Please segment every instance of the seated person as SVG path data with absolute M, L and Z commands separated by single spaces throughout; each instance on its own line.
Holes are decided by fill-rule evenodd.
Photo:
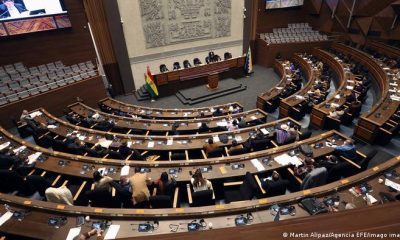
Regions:
M 241 128 L 245 128 L 247 127 L 247 123 L 244 117 L 240 117 L 240 119 L 239 117 L 237 121 L 238 123 L 238 127 Z
M 124 138 L 121 142 L 121 144 L 118 149 L 118 151 L 123 157 L 124 158 L 125 158 L 131 154 L 132 152 L 132 148 L 131 150 L 128 146 L 128 141 L 125 139 Z
M 109 188 L 110 186 L 110 182 L 114 181 L 113 180 L 111 177 L 107 176 L 102 176 L 102 175 L 99 171 L 95 171 L 93 174 L 94 189 L 103 188 Z
M 32 118 L 30 116 L 29 112 L 27 110 L 23 110 L 21 115 L 20 117 L 20 121 L 23 123 L 28 123 L 26 122 L 32 120 Z
M 200 132 L 198 133 L 202 133 L 209 132 L 210 130 L 210 129 L 206 123 L 204 122 L 202 122 L 198 130 Z
M 356 148 L 354 144 L 353 140 L 349 139 L 347 140 L 345 140 L 345 141 L 342 145 L 338 146 L 335 147 L 335 153 L 336 153 L 342 156 L 351 160 L 356 160 L 357 158 Z
M 356 97 L 354 93 L 352 92 L 351 92 L 347 94 L 346 97 L 346 101 L 347 103 L 351 103 L 356 100 Z
M 294 170 L 295 175 L 301 178 L 305 178 L 303 177 L 310 172 L 315 168 L 314 164 L 314 160 L 312 158 L 306 157 L 303 164 L 299 167 L 295 167 Z
M 239 129 L 239 128 L 238 124 L 236 120 L 233 120 L 233 121 L 227 124 L 227 127 L 228 131 L 233 131 Z
M 299 127 L 296 125 L 292 127 L 290 127 L 289 132 L 288 130 L 290 136 L 288 142 L 292 142 L 293 140 L 293 142 L 299 140 L 299 131 L 298 133 Z
M 194 192 L 206 190 L 214 190 L 210 181 L 204 178 L 203 179 L 202 173 L 200 169 L 197 169 L 193 175 L 191 179 L 191 183 L 193 187 L 193 190 Z
M 7 170 L 17 162 L 20 161 L 19 157 L 11 150 L 7 148 L 6 148 L 0 151 L 0 169 Z
M 261 183 L 262 188 L 266 191 L 268 197 L 269 196 L 274 196 L 281 195 L 285 194 L 286 189 L 289 184 L 289 182 L 288 181 L 281 178 L 279 173 L 275 171 L 273 171 L 272 176 L 268 178 L 262 180 Z
M 329 171 L 332 167 L 339 163 L 338 158 L 334 155 L 328 155 L 323 159 L 318 162 L 319 163 L 314 163 L 315 167 L 319 168 L 324 167 Z
M 204 144 L 203 148 L 206 154 L 207 156 L 208 154 L 208 153 L 218 148 L 218 146 L 215 142 L 214 144 L 213 138 L 209 138 L 207 143 L 205 144 Z
M 163 172 L 158 180 L 154 182 L 154 186 L 157 188 L 157 195 L 167 195 L 172 197 L 174 193 L 175 188 L 177 184 L 175 179 L 172 176 L 170 179 L 167 172 Z
M 213 113 L 214 118 L 216 116 L 222 116 L 223 114 L 223 110 L 220 108 L 216 108 L 214 112 Z
M 75 240 L 84 240 L 91 239 L 92 236 L 96 236 L 96 239 L 100 240 L 105 238 L 102 236 L 104 232 L 104 230 L 100 230 L 100 229 L 93 228 L 93 229 L 87 232 L 81 233 L 72 239 Z
M 179 131 L 177 130 L 180 125 L 178 122 L 175 122 L 172 126 L 171 131 L 171 135 L 179 135 Z
M 135 167 L 135 174 L 130 178 L 130 182 L 132 191 L 132 199 L 133 205 L 135 205 L 149 200 L 150 194 L 148 187 L 151 183 L 151 179 L 148 177 L 146 172 L 141 172 L 139 167 Z
M 233 151 L 234 150 L 238 150 L 243 148 L 243 145 L 238 143 L 236 139 L 234 139 L 233 141 L 232 139 L 232 144 L 228 151 L 229 152 Z
M 343 115 L 344 115 L 344 111 L 340 108 L 333 108 L 333 110 L 329 112 L 329 117 L 333 118 L 334 119 L 340 120 Z
M 73 204 L 73 197 L 71 192 L 66 186 L 62 186 L 58 188 L 51 187 L 46 189 L 45 194 L 47 201 L 50 202 L 61 204 L 69 205 L 72 206 Z
M 286 144 L 290 139 L 289 127 L 287 124 L 282 124 L 282 125 L 277 127 L 276 130 L 276 140 L 277 144 L 282 145 Z

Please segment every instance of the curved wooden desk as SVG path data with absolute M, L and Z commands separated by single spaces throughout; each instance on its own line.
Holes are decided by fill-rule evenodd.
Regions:
M 398 122 L 390 120 L 391 116 L 395 114 L 400 105 L 400 101 L 391 100 L 391 95 L 396 93 L 389 91 L 395 83 L 398 87 L 400 84 L 400 79 L 393 78 L 393 69 L 386 67 L 383 63 L 379 62 L 371 56 L 356 49 L 348 47 L 344 45 L 338 45 L 338 47 L 345 48 L 359 55 L 370 67 L 370 72 L 374 77 L 379 88 L 380 99 L 373 107 L 372 109 L 361 116 L 355 128 L 354 134 L 359 138 L 370 143 L 379 142 L 384 144 L 389 142 L 393 134 L 390 130 L 398 125 Z M 371 47 L 378 51 L 393 57 L 399 57 L 398 52 L 383 44 L 368 42 L 367 46 Z
M 293 117 L 298 116 L 295 114 L 301 111 L 295 107 L 297 106 L 304 102 L 304 101 L 308 96 L 308 91 L 310 91 L 316 79 L 319 75 L 317 69 L 312 68 L 310 61 L 297 54 L 294 54 L 292 60 L 302 67 L 301 68 L 305 70 L 304 72 L 306 77 L 308 81 L 295 95 L 281 100 L 279 110 L 279 114 L 280 118 L 287 117 Z M 301 120 L 297 118 L 296 120 Z
M 230 146 L 233 139 L 236 139 L 240 143 L 245 142 L 248 138 L 250 133 L 256 130 L 265 128 L 270 134 L 270 138 L 273 137 L 274 127 L 279 124 L 290 122 L 295 125 L 301 126 L 299 123 L 289 118 L 282 119 L 254 127 L 252 127 L 231 131 L 216 133 L 192 135 L 164 136 L 146 136 L 111 133 L 84 128 L 76 126 L 55 117 L 43 109 L 40 109 L 33 112 L 41 113 L 41 115 L 34 118 L 34 121 L 47 125 L 49 121 L 55 121 L 58 127 L 47 129 L 54 135 L 65 138 L 74 131 L 83 135 L 82 141 L 91 146 L 93 146 L 99 143 L 99 139 L 104 139 L 108 136 L 113 136 L 113 139 L 110 143 L 109 147 L 116 149 L 121 145 L 120 141 L 124 139 L 131 143 L 131 148 L 143 151 L 147 151 L 151 154 L 155 154 L 160 156 L 162 160 L 168 160 L 168 151 L 191 151 L 187 153 L 187 160 L 201 158 L 202 155 L 205 160 L 207 158 L 203 150 L 203 146 L 209 138 L 214 138 L 214 141 L 221 147 Z M 224 143 L 215 140 L 220 134 L 225 134 L 228 138 L 228 142 Z
M 388 192 L 388 189 L 377 181 L 378 176 L 387 170 L 395 168 L 399 172 L 400 156 L 375 167 L 348 178 L 319 187 L 307 190 L 274 197 L 220 205 L 186 209 L 188 208 L 167 209 L 161 213 L 157 210 L 147 209 L 110 209 L 68 206 L 33 200 L 5 194 L 0 194 L 0 202 L 9 204 L 12 210 L 29 210 L 30 212 L 21 223 L 12 219 L 1 226 L 0 230 L 7 233 L 47 239 L 64 239 L 70 228 L 75 226 L 75 216 L 90 215 L 92 221 L 103 219 L 111 220 L 113 224 L 121 225 L 117 238 L 146 236 L 150 233 L 140 233 L 132 229 L 132 224 L 139 224 L 153 219 L 159 221 L 159 227 L 151 235 L 171 233 L 170 224 L 183 224 L 182 228 L 177 227 L 179 232 L 186 232 L 186 224 L 197 218 L 204 218 L 207 223 L 212 221 L 214 229 L 221 228 L 234 227 L 234 217 L 242 213 L 253 212 L 254 220 L 252 224 L 274 221 L 274 217 L 269 214 L 269 207 L 278 203 L 282 206 L 298 203 L 302 198 L 314 196 L 321 199 L 326 196 L 337 195 L 342 200 L 353 203 L 359 209 L 349 211 L 344 213 L 350 214 L 367 207 L 365 201 L 360 198 L 356 198 L 347 190 L 356 184 L 368 181 L 374 190 L 373 194 L 376 198 L 379 191 Z M 48 218 L 55 216 L 67 216 L 67 225 L 57 229 L 47 225 Z M 295 204 L 296 216 L 281 216 L 281 221 L 310 216 L 302 209 Z M 83 229 L 89 229 L 91 223 L 86 223 Z M 317 220 L 325 215 L 309 218 Z M 340 211 L 344 211 L 344 206 L 340 206 Z M 0 211 L 5 212 L 3 204 Z
M 332 54 L 320 49 L 316 49 L 313 53 L 317 58 L 328 64 L 338 77 L 339 81 L 339 86 L 336 91 L 332 96 L 321 103 L 313 107 L 311 114 L 311 124 L 316 127 L 321 128 L 325 128 L 328 116 L 331 109 L 331 105 L 342 106 L 346 101 L 343 96 L 349 91 L 346 87 L 353 85 L 347 83 L 347 79 L 352 79 L 353 74 L 349 71 L 345 70 L 346 67 L 342 65 L 342 61 L 336 57 L 335 58 Z M 341 96 L 338 99 L 337 96 Z M 338 124 L 340 125 L 340 120 Z
M 204 118 L 212 117 L 212 110 L 218 108 L 223 108 L 223 114 L 226 115 L 230 114 L 229 109 L 230 106 L 236 106 L 243 110 L 243 106 L 236 102 L 219 105 L 212 106 L 208 107 L 197 108 L 179 109 L 173 109 L 153 108 L 135 105 L 128 104 L 111 98 L 106 98 L 98 102 L 100 109 L 104 110 L 105 107 L 110 111 L 128 113 L 128 115 L 135 115 L 139 116 L 143 118 L 156 119 L 172 119 L 170 120 L 179 119 Z M 205 116 L 201 116 L 202 113 Z
M 261 122 L 264 123 L 267 121 L 267 113 L 259 109 L 255 109 L 235 114 L 231 114 L 222 116 L 206 118 L 194 119 L 167 120 L 155 119 L 135 119 L 128 117 L 124 117 L 102 112 L 92 108 L 82 103 L 76 103 L 68 106 L 72 113 L 76 115 L 80 118 L 85 118 L 96 113 L 100 115 L 100 117 L 104 119 L 113 120 L 118 128 L 124 128 L 126 134 L 130 134 L 135 132 L 135 130 L 142 131 L 148 135 L 165 135 L 172 131 L 172 127 L 174 123 L 179 123 L 178 131 L 182 134 L 193 134 L 197 132 L 201 123 L 205 122 L 212 131 L 224 125 L 229 118 L 233 119 L 237 119 L 244 116 L 245 121 L 249 124 L 255 123 L 256 124 Z
M 149 175 L 152 179 L 158 179 L 162 172 L 168 172 L 172 169 L 179 170 L 175 175 L 177 181 L 189 182 L 191 178 L 190 171 L 194 172 L 197 168 L 208 167 L 212 167 L 211 171 L 205 172 L 204 176 L 211 180 L 242 176 L 247 172 L 255 173 L 260 172 L 264 172 L 287 167 L 281 165 L 274 161 L 270 161 L 268 164 L 263 162 L 263 159 L 271 159 L 284 153 L 297 149 L 299 145 L 303 144 L 314 145 L 318 143 L 325 143 L 326 139 L 334 137 L 339 138 L 338 144 L 341 144 L 344 140 L 348 138 L 336 131 L 330 131 L 305 140 L 272 149 L 223 158 L 203 160 L 187 161 L 164 161 L 153 163 L 138 161 L 128 161 L 108 159 L 102 159 L 65 153 L 53 151 L 38 146 L 16 137 L 0 127 L 1 134 L 3 135 L 0 144 L 9 142 L 16 146 L 26 146 L 28 151 L 27 156 L 37 152 L 41 152 L 43 157 L 41 161 L 36 162 L 35 168 L 39 170 L 83 178 L 91 179 L 93 173 L 96 169 L 103 168 L 110 172 L 109 176 L 115 180 L 119 180 L 120 172 L 123 166 L 130 166 L 130 175 L 133 175 L 135 167 L 142 167 L 150 170 Z M 332 153 L 333 149 L 329 147 L 321 147 L 323 148 L 313 149 L 313 156 L 316 158 Z M 263 166 L 264 170 L 260 170 L 251 162 L 254 158 Z M 233 170 L 231 164 L 243 163 L 245 167 Z M 299 158 L 305 158 L 300 152 Z

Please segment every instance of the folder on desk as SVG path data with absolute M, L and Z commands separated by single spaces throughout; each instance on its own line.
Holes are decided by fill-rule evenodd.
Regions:
M 153 148 L 155 146 L 155 142 L 154 141 L 150 141 L 149 143 L 148 141 L 148 146 L 147 147 L 149 148 Z
M 10 142 L 6 142 L 0 145 L 0 151 L 6 148 L 10 145 Z
M 72 240 L 77 236 L 80 234 L 81 228 L 82 227 L 74 227 L 76 228 L 72 228 L 70 229 L 68 234 L 66 240 Z
M 120 225 L 111 225 L 105 235 L 104 239 L 107 240 L 111 239 L 115 239 L 119 231 L 120 227 Z
M 255 168 L 256 168 L 258 172 L 265 170 L 265 168 L 262 164 L 258 159 L 252 159 L 251 162 Z

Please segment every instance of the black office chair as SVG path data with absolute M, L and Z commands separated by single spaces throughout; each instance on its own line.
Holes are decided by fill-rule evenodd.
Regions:
M 227 60 L 232 58 L 232 54 L 229 52 L 225 52 L 224 55 L 224 60 Z
M 179 62 L 175 62 L 173 65 L 173 70 L 177 70 L 181 69 L 180 63 Z
M 236 149 L 228 151 L 228 153 L 230 156 L 239 155 L 243 154 L 248 153 L 248 149 L 243 147 L 244 148 L 238 149 Z
M 224 149 L 220 148 L 216 148 L 218 149 L 213 150 L 209 152 L 208 151 L 207 157 L 210 158 L 220 157 L 224 155 Z
M 328 116 L 326 116 L 325 124 L 324 129 L 329 130 L 340 130 L 340 124 L 341 124 L 340 120 L 335 119 Z
M 193 207 L 197 207 L 213 205 L 215 204 L 215 200 L 213 196 L 213 190 L 202 190 L 204 191 L 200 191 L 194 192 L 192 194 L 192 204 L 189 206 Z
M 186 160 L 186 154 L 183 152 L 175 152 L 171 154 L 171 160 Z
M 150 204 L 153 209 L 168 208 L 172 208 L 173 206 L 172 198 L 170 196 L 166 195 L 159 195 L 155 196 L 151 196 L 149 200 L 150 202 Z
M 192 67 L 192 66 L 188 60 L 184 60 L 183 63 L 184 68 L 186 69 Z
M 0 192 L 5 193 L 11 193 L 15 191 L 18 191 L 18 195 L 26 196 L 32 193 L 32 190 L 30 189 L 28 184 L 24 181 L 23 177 L 16 172 L 17 171 L 7 170 L 0 170 Z
M 312 131 L 306 128 L 303 128 L 300 130 L 301 134 L 299 134 L 299 139 L 300 141 L 303 140 L 310 138 L 312 134 Z
M 276 196 L 283 195 L 286 193 L 286 189 L 287 189 L 289 185 L 289 181 L 287 180 L 282 179 L 278 181 L 273 181 L 269 182 L 268 189 L 265 189 L 266 193 L 265 192 L 265 197 L 271 197 Z
M 36 191 L 43 197 L 45 197 L 45 192 L 47 188 L 51 187 L 51 183 L 48 180 L 41 176 L 35 175 L 31 175 L 26 177 L 26 181 L 28 184 L 32 189 L 32 190 Z
M 250 172 L 247 172 L 243 181 L 240 185 L 241 186 L 237 185 L 231 187 L 239 186 L 239 189 L 229 190 L 225 190 L 224 194 L 226 203 L 234 202 L 237 201 L 250 200 L 257 195 L 258 186 L 256 182 Z
M 199 58 L 194 58 L 193 61 L 193 65 L 196 66 L 203 64 L 202 63 Z
M 85 193 L 87 200 L 90 200 L 92 208 L 93 207 L 112 208 L 116 208 L 120 207 L 117 201 L 115 201 L 109 188 L 97 188 L 99 189 L 90 190 L 86 192 Z
M 253 151 L 258 151 L 267 149 L 268 145 L 269 147 L 271 143 L 271 140 L 266 138 L 267 139 L 255 140 L 253 141 L 252 146 Z
M 124 158 L 118 151 L 110 150 L 109 150 L 107 158 L 110 159 L 116 159 L 123 160 Z
M 166 65 L 165 64 L 161 64 L 159 68 L 160 68 L 160 72 L 163 73 L 168 72 L 169 71 Z

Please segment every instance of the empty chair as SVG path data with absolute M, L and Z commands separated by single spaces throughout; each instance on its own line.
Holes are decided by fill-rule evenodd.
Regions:
M 224 193 L 225 197 L 225 201 L 228 203 L 237 201 L 250 200 L 254 197 L 257 196 L 257 192 L 258 188 L 257 184 L 250 172 L 247 172 L 244 178 L 243 182 L 236 182 L 239 184 L 224 183 L 224 187 L 227 188 L 236 188 L 232 190 L 225 190 Z
M 213 150 L 209 152 L 208 151 L 207 157 L 210 158 L 220 157 L 223 156 L 224 150 L 225 149 L 219 148 Z
M 173 66 L 173 70 L 177 70 L 181 69 L 180 63 L 178 62 L 174 62 Z
M 184 68 L 186 69 L 192 67 L 192 66 L 188 60 L 184 60 L 183 63 Z
M 189 202 L 190 206 L 195 207 L 205 206 L 214 205 L 215 203 L 215 199 L 214 195 L 213 190 L 202 190 L 204 191 L 199 191 L 191 193 L 192 198 L 192 202 L 191 203 L 189 198 Z
M 160 67 L 160 71 L 161 73 L 168 72 L 169 71 L 166 65 L 165 64 L 161 64 Z

